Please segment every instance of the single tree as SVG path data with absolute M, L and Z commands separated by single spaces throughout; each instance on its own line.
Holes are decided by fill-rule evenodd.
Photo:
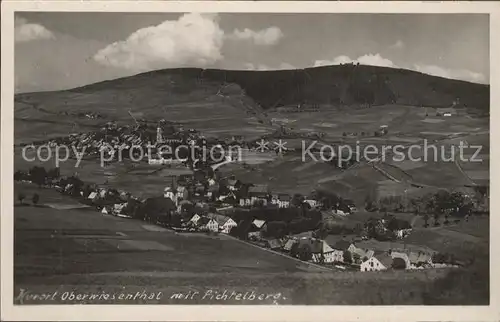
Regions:
M 402 269 L 402 270 L 406 269 L 406 264 L 405 260 L 399 257 L 395 257 L 397 258 L 394 258 L 392 264 L 392 268 L 397 269 Z
M 438 226 L 440 225 L 439 220 L 439 213 L 437 212 L 435 212 L 433 216 L 434 216 L 434 226 Z
M 296 242 L 291 246 L 290 252 L 290 256 L 294 257 L 295 259 L 298 256 L 299 244 L 300 243 Z
M 40 197 L 37 193 L 35 193 L 32 198 L 32 201 L 35 206 L 38 204 Z
M 232 227 L 229 232 L 229 235 L 233 237 L 239 237 L 239 231 L 238 226 L 234 226 L 236 227 Z
M 444 224 L 445 225 L 449 224 L 449 220 L 450 212 L 448 211 L 446 211 L 444 215 L 445 219 Z
M 426 229 L 429 225 L 428 226 L 429 216 L 426 212 L 426 214 L 424 214 L 423 218 L 424 222 L 424 226 Z
M 18 199 L 21 205 L 22 203 L 23 205 L 23 200 L 24 200 L 26 196 L 25 196 L 22 192 L 18 194 Z
M 312 253 L 311 246 L 307 244 L 304 244 L 300 246 L 298 252 L 299 259 L 303 261 L 308 261 L 312 259 Z
M 350 251 L 346 250 L 343 254 L 343 262 L 347 264 L 352 264 L 352 259 L 353 261 L 352 255 Z

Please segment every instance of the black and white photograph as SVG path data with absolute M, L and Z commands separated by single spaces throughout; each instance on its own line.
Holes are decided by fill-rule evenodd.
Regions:
M 109 11 L 13 10 L 11 40 L 13 53 L 10 97 L 1 97 L 14 107 L 8 120 L 2 107 L 2 202 L 8 189 L 11 207 L 2 206 L 2 227 L 8 215 L 12 233 L 12 277 L 9 297 L 14 308 L 81 304 L 158 305 L 209 305 L 212 312 L 223 306 L 447 306 L 490 306 L 491 302 L 490 247 L 490 87 L 491 15 L 486 12 L 287 12 L 283 4 L 283 12 L 221 12 L 190 10 L 171 12 Z

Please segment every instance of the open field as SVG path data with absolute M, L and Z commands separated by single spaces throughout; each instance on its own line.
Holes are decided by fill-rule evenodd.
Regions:
M 15 207 L 15 287 L 17 296 L 19 288 L 27 288 L 33 291 L 73 291 L 78 293 L 91 292 L 141 292 L 146 288 L 147 292 L 162 292 L 162 298 L 147 303 L 170 303 L 237 304 L 242 302 L 236 300 L 225 302 L 200 297 L 193 300 L 171 299 L 172 295 L 181 292 L 198 291 L 202 294 L 208 290 L 266 293 L 281 293 L 281 298 L 259 302 L 263 304 L 389 304 L 397 303 L 422 304 L 422 293 L 428 283 L 443 275 L 446 271 L 366 273 L 340 272 L 321 272 L 305 264 L 255 248 L 220 235 L 211 237 L 178 234 L 163 230 L 153 231 L 140 222 L 103 215 L 97 212 L 78 210 L 59 211 L 47 208 Z M 405 280 L 407 291 L 396 290 L 394 280 Z M 358 288 L 370 288 L 362 299 L 359 298 Z
M 211 236 L 191 234 L 180 235 L 164 229 L 154 229 L 138 221 L 114 217 L 87 210 L 56 210 L 42 207 L 18 206 L 14 210 L 15 228 L 15 298 L 21 288 L 43 292 L 57 291 L 60 295 L 67 291 L 78 293 L 104 292 L 111 293 L 162 292 L 161 299 L 139 301 L 144 303 L 199 304 L 361 304 L 366 305 L 389 304 L 422 304 L 428 299 L 426 293 L 432 284 L 445 276 L 448 270 L 430 270 L 410 272 L 393 271 L 364 273 L 354 272 L 319 271 L 313 267 L 245 244 L 221 235 Z M 201 296 L 208 291 L 251 292 L 270 294 L 282 293 L 278 299 L 270 298 L 259 302 L 230 300 L 221 301 Z M 442 232 L 427 231 L 426 239 L 434 245 L 443 242 Z M 186 293 L 191 290 L 201 294 L 190 301 L 171 297 L 179 293 Z M 54 191 L 41 188 L 41 203 L 56 198 Z M 477 232 L 486 229 L 483 222 L 474 226 L 469 222 L 466 229 Z M 111 299 L 91 301 L 87 303 L 128 303 Z M 27 185 L 20 185 L 15 189 L 28 191 L 40 189 Z M 58 195 L 61 203 L 68 203 L 67 197 Z M 72 303 L 58 299 L 50 303 Z M 401 289 L 396 281 L 405 283 L 405 288 Z M 360 288 L 364 290 L 364 297 L 359 297 Z M 475 241 L 483 239 L 478 236 Z

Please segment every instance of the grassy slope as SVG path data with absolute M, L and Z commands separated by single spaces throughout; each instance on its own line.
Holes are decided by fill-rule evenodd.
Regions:
M 118 86 L 124 88 L 131 86 L 135 87 L 145 82 L 153 86 L 151 79 L 170 79 L 175 81 L 177 85 L 173 89 L 178 93 L 182 93 L 187 89 L 189 84 L 200 79 L 208 83 L 213 82 L 220 83 L 225 81 L 237 84 L 256 102 L 260 104 L 263 108 L 307 102 L 323 104 L 335 104 L 342 101 L 348 104 L 363 103 L 362 94 L 373 95 L 376 105 L 392 103 L 394 97 L 398 104 L 409 105 L 440 106 L 450 106 L 455 99 L 459 97 L 461 102 L 472 108 L 488 109 L 489 103 L 489 86 L 431 76 L 409 70 L 370 66 L 342 65 L 312 68 L 301 70 L 271 71 L 235 71 L 188 69 L 175 69 L 155 71 L 143 74 L 130 78 L 95 84 L 72 90 L 80 93 L 93 92 L 105 88 Z
M 266 109 L 278 106 L 298 104 L 302 102 L 337 105 L 341 103 L 350 105 L 364 103 L 367 98 L 372 98 L 375 105 L 390 104 L 394 103 L 404 105 L 449 107 L 457 98 L 472 111 L 477 109 L 485 111 L 489 109 L 489 86 L 431 76 L 407 70 L 370 66 L 343 65 L 312 68 L 301 70 L 275 71 L 239 71 L 205 70 L 192 68 L 160 70 L 129 77 L 97 83 L 66 91 L 38 93 L 29 93 L 16 95 L 16 102 L 41 103 L 42 111 L 79 110 L 83 108 L 115 116 L 122 115 L 130 108 L 137 112 L 164 114 L 163 107 L 172 105 L 202 101 L 217 93 L 223 84 L 234 84 L 224 89 L 227 96 L 241 98 L 243 93 L 245 105 L 259 106 Z M 246 108 L 236 100 L 229 104 L 218 101 L 218 108 L 224 110 L 223 105 L 230 105 L 242 111 Z M 15 110 L 20 114 L 22 105 Z
M 33 292 L 50 292 L 51 290 L 85 292 L 141 291 L 146 287 L 149 292 L 160 291 L 165 295 L 159 303 L 202 303 L 237 304 L 242 302 L 192 301 L 178 302 L 169 298 L 171 294 L 193 290 L 203 292 L 208 289 L 244 292 L 253 290 L 265 293 L 281 292 L 286 299 L 280 299 L 279 304 L 422 304 L 422 294 L 428 282 L 443 275 L 444 271 L 367 273 L 363 274 L 352 272 L 322 272 L 292 260 L 272 254 L 230 239 L 200 235 L 185 236 L 166 231 L 148 231 L 141 222 L 102 215 L 89 210 L 59 210 L 26 206 L 14 210 L 15 224 L 15 291 L 25 287 Z M 59 196 L 58 202 L 56 192 L 45 189 L 41 191 L 31 186 L 17 185 L 16 189 L 24 190 L 29 195 L 36 190 L 42 195 L 41 203 L 50 198 L 52 203 L 68 203 L 67 197 Z M 139 249 L 126 244 L 124 239 L 151 249 Z M 402 290 L 396 281 L 404 280 L 407 287 Z M 359 297 L 360 288 L 366 296 Z M 163 250 L 154 249 L 162 244 Z
M 170 299 L 171 295 L 178 292 L 198 291 L 202 293 L 209 289 L 244 292 L 253 290 L 264 293 L 282 293 L 280 304 L 392 305 L 447 304 L 484 304 L 488 302 L 487 271 L 481 256 L 473 269 L 447 274 L 448 270 L 432 270 L 408 272 L 395 271 L 363 273 L 353 272 L 322 272 L 292 260 L 266 252 L 226 238 L 201 235 L 182 236 L 168 231 L 150 231 L 141 222 L 102 215 L 89 210 L 60 210 L 25 206 L 15 208 L 14 214 L 15 222 L 15 290 L 26 288 L 34 292 L 66 291 L 85 292 L 140 292 L 146 288 L 150 292 L 162 291 L 164 295 L 159 303 L 182 304 L 243 304 L 236 301 L 225 302 L 196 299 L 191 301 Z M 23 191 L 30 197 L 36 190 L 42 197 L 40 203 L 48 201 L 52 204 L 70 204 L 69 199 L 51 190 L 16 184 L 16 191 Z M 135 244 L 127 246 L 124 240 L 131 240 Z M 160 245 L 166 249 L 154 249 Z M 141 245 L 149 249 L 136 248 Z

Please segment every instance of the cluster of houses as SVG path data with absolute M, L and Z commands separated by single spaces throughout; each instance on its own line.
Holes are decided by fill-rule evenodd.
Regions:
M 159 126 L 156 128 L 147 124 L 138 124 L 135 126 L 119 126 L 113 122 L 107 122 L 100 130 L 86 133 L 75 133 L 65 137 L 54 138 L 44 141 L 32 142 L 35 146 L 40 144 L 46 144 L 51 147 L 59 145 L 73 146 L 80 151 L 85 151 L 85 156 L 95 156 L 100 155 L 102 147 L 112 146 L 115 151 L 105 151 L 108 153 L 116 152 L 116 150 L 125 151 L 133 146 L 141 146 L 146 151 L 156 152 L 155 148 L 160 144 L 169 144 L 174 145 L 189 144 L 201 138 L 198 132 L 192 129 L 186 131 L 173 128 L 169 128 L 168 133 Z M 92 114 L 86 117 L 97 117 Z M 127 158 L 127 153 L 122 155 Z
M 231 217 L 220 214 L 213 213 L 209 213 L 205 215 L 194 214 L 188 222 L 186 226 L 191 229 L 195 227 L 197 230 L 205 232 L 219 232 L 229 234 L 233 228 L 237 227 L 237 224 Z
M 450 265 L 437 264 L 432 262 L 433 252 L 402 250 L 375 250 L 364 248 L 361 243 L 359 244 L 342 239 L 334 242 L 330 244 L 327 240 L 318 239 L 313 237 L 311 233 L 307 232 L 278 239 L 273 239 L 267 240 L 262 238 L 262 233 L 266 228 L 266 222 L 261 220 L 254 220 L 253 227 L 259 229 L 249 232 L 249 240 L 254 241 L 264 241 L 261 245 L 275 251 L 287 253 L 291 256 L 306 260 L 319 264 L 334 265 L 339 268 L 352 267 L 362 272 L 387 270 L 392 268 L 401 269 L 421 269 L 435 267 L 449 266 Z M 294 247 L 299 250 L 305 246 L 311 255 L 305 258 L 301 258 L 300 251 L 293 251 Z M 404 265 L 397 266 L 394 262 L 397 257 Z
M 172 184 L 164 189 L 164 197 L 169 198 L 175 206 L 174 213 L 181 215 L 186 205 L 192 205 L 195 210 L 186 220 L 182 220 L 181 226 L 176 228 L 187 231 L 209 232 L 231 234 L 231 230 L 238 227 L 238 223 L 230 215 L 235 208 L 258 205 L 280 208 L 291 207 L 291 196 L 286 194 L 271 194 L 265 185 L 250 186 L 245 194 L 240 194 L 245 185 L 233 177 L 219 180 L 210 177 L 202 189 L 196 189 L 200 183 L 195 181 L 191 175 L 183 175 L 178 178 L 173 176 Z M 266 233 L 268 224 L 265 220 L 254 219 L 246 236 L 248 241 L 269 249 L 285 253 L 303 260 L 326 265 L 334 265 L 340 268 L 353 267 L 363 272 L 384 270 L 394 268 L 395 259 L 399 258 L 399 268 L 406 269 L 418 269 L 441 266 L 432 262 L 432 254 L 423 252 L 409 252 L 405 250 L 396 250 L 382 251 L 363 248 L 358 243 L 341 240 L 331 243 L 326 240 L 315 238 L 310 231 L 277 239 L 268 237 Z M 123 211 L 131 200 L 142 201 L 126 192 L 113 189 L 86 186 L 78 192 L 80 196 L 98 206 L 102 214 L 110 214 L 118 216 L 126 216 Z M 59 181 L 65 184 L 55 185 L 61 192 L 70 194 L 77 183 L 65 178 Z M 317 207 L 322 204 L 313 198 L 304 198 L 303 202 L 308 204 L 312 207 Z M 227 188 L 225 193 L 220 193 L 219 185 L 223 185 Z M 308 256 L 301 255 L 300 249 L 307 249 Z M 409 229 L 402 229 L 401 234 L 407 234 Z M 219 208 L 209 207 L 217 203 Z
M 171 184 L 164 188 L 163 197 L 170 199 L 174 206 L 172 213 L 181 216 L 180 226 L 175 228 L 191 231 L 209 232 L 229 234 L 239 224 L 230 216 L 235 210 L 243 208 L 271 208 L 282 209 L 294 206 L 294 197 L 284 193 L 272 193 L 267 185 L 257 185 L 244 183 L 234 177 L 219 178 L 215 173 L 202 170 L 195 170 L 191 173 L 179 176 L 171 176 Z M 246 237 L 249 241 L 273 250 L 287 253 L 291 256 L 321 264 L 333 265 L 344 264 L 356 266 L 361 271 L 385 270 L 394 267 L 394 258 L 400 258 L 399 263 L 404 262 L 404 268 L 409 269 L 432 267 L 432 254 L 397 251 L 387 251 L 379 252 L 357 246 L 353 243 L 341 240 L 331 244 L 325 240 L 314 238 L 310 232 L 300 235 L 292 235 L 278 239 L 265 237 L 268 224 L 265 220 L 254 219 Z M 78 196 L 95 205 L 104 214 L 110 214 L 118 216 L 130 216 L 124 211 L 132 200 L 145 202 L 124 191 L 85 185 L 74 177 L 73 181 L 64 179 L 54 185 L 64 193 Z M 110 123 L 100 132 L 69 136 L 70 141 L 80 147 L 91 147 L 96 151 L 106 142 L 118 144 L 145 144 L 148 138 L 133 133 L 125 134 L 125 130 Z M 300 203 L 314 209 L 322 206 L 322 202 L 312 197 L 302 197 Z M 334 211 L 338 215 L 345 216 L 356 210 L 353 204 L 343 208 L 336 207 Z M 165 139 L 161 131 L 156 131 L 157 141 L 182 140 L 175 137 Z M 402 229 L 396 233 L 401 239 L 410 232 Z M 187 131 L 188 139 L 198 138 L 194 131 Z M 110 133 L 114 133 L 111 141 L 106 136 Z M 186 212 L 185 208 L 191 208 L 190 213 Z M 53 144 L 62 143 L 55 140 Z M 102 133 L 108 133 L 103 138 Z M 231 138 L 237 140 L 242 138 Z

